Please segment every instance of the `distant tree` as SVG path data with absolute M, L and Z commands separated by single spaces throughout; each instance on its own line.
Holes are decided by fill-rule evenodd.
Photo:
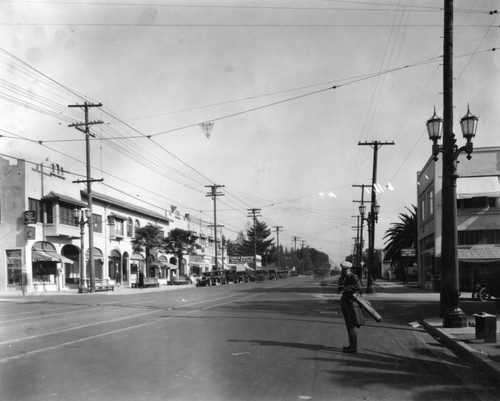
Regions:
M 138 252 L 145 252 L 146 266 L 146 271 L 149 272 L 150 255 L 156 250 L 162 249 L 163 245 L 163 241 L 164 233 L 161 227 L 156 225 L 148 224 L 143 227 L 136 227 L 135 231 L 135 235 L 131 242 L 132 247 L 133 251 Z
M 163 247 L 165 250 L 167 252 L 175 255 L 178 263 L 179 275 L 181 276 L 185 274 L 182 262 L 183 260 L 183 255 L 189 253 L 192 249 L 195 243 L 195 239 L 192 235 L 191 231 L 178 228 L 175 228 L 169 232 L 167 237 L 163 240 Z
M 254 229 L 253 224 L 247 231 L 246 237 L 243 240 L 239 250 L 241 255 L 254 255 L 254 240 L 255 238 L 256 251 L 257 255 L 264 255 L 264 253 L 272 251 L 271 250 L 274 245 L 274 238 L 268 239 L 271 235 L 271 231 L 265 222 L 257 220 Z
M 384 261 L 390 263 L 396 270 L 396 275 L 401 276 L 406 282 L 406 266 L 409 262 L 401 256 L 401 249 L 406 248 L 415 248 L 418 240 L 417 215 L 417 208 L 412 204 L 413 210 L 406 208 L 409 213 L 400 213 L 399 217 L 401 221 L 396 223 L 392 223 L 391 227 L 387 230 L 384 236 L 385 254 Z
M 227 255 L 234 256 L 239 255 L 238 250 L 238 244 L 234 241 L 231 240 L 227 240 L 226 243 L 226 251 Z
M 233 241 L 231 241 L 231 245 L 228 245 L 228 255 L 234 256 L 243 255 L 242 251 L 244 240 L 245 242 L 245 234 L 241 230 L 237 235 L 236 239 Z

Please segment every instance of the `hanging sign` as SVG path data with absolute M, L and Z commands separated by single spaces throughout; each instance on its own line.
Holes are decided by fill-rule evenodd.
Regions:
M 25 225 L 30 224 L 36 224 L 36 211 L 30 210 L 24 212 Z

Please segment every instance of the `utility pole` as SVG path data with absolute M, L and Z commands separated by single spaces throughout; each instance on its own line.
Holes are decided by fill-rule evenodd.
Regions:
M 394 141 L 388 142 L 384 142 L 375 141 L 369 142 L 358 143 L 359 146 L 371 146 L 374 150 L 373 164 L 372 183 L 371 206 L 371 212 L 372 219 L 371 228 L 369 238 L 369 254 L 368 269 L 367 286 L 366 293 L 374 293 L 373 284 L 373 270 L 374 256 L 375 224 L 374 215 L 375 217 L 375 212 L 374 208 L 376 204 L 376 195 L 375 186 L 377 179 L 377 168 L 378 150 L 381 146 L 386 145 L 394 145 Z
M 299 239 L 299 237 L 295 236 L 293 237 L 294 245 L 294 252 L 296 252 L 297 248 L 296 246 L 297 242 Z
M 282 230 L 283 226 L 274 226 L 275 230 L 276 228 L 277 242 L 277 260 L 278 270 L 280 270 L 280 255 L 279 238 L 279 233 L 281 228 Z
M 363 274 L 363 267 L 361 263 L 363 254 L 363 237 L 364 219 L 361 219 L 360 224 L 359 239 L 357 253 L 357 259 L 359 264 L 358 268 L 359 270 L 358 275 L 361 281 L 362 280 Z M 371 186 L 364 184 L 354 184 L 353 187 L 357 187 L 361 188 L 361 200 L 356 200 L 352 201 L 363 205 L 365 201 L 364 199 L 365 189 L 366 188 Z
M 204 186 L 211 189 L 211 191 L 205 195 L 208 197 L 212 197 L 214 202 L 214 229 L 215 251 L 215 270 L 218 270 L 217 247 L 217 225 L 216 204 L 216 198 L 219 196 L 223 196 L 225 195 L 221 192 L 217 192 L 218 188 L 221 188 L 225 186 L 223 185 L 219 185 L 213 184 Z
M 257 269 L 257 258 L 256 237 L 256 224 L 257 218 L 260 213 L 261 209 L 253 208 L 251 209 L 247 209 L 248 215 L 247 217 L 251 217 L 253 218 L 254 236 L 254 265 L 256 271 Z
M 305 240 L 301 240 L 301 266 L 302 274 L 304 274 L 305 273 L 304 268 L 304 257 L 303 253 L 304 245 L 306 241 Z
M 357 219 L 356 226 L 351 226 L 351 228 L 356 230 L 356 237 L 353 237 L 354 241 L 354 260 L 356 261 L 355 266 L 359 266 L 360 262 L 358 258 L 359 254 L 359 244 L 360 224 L 360 217 L 359 215 L 357 216 L 351 216 L 351 218 L 355 218 Z
M 85 117 L 85 122 L 70 124 L 69 127 L 74 127 L 85 134 L 86 148 L 86 180 L 79 180 L 73 182 L 86 182 L 89 214 L 88 220 L 89 232 L 89 258 L 90 292 L 95 292 L 95 277 L 94 254 L 93 227 L 92 198 L 92 194 L 91 183 L 94 181 L 103 181 L 102 179 L 98 180 L 91 179 L 90 150 L 90 136 L 94 137 L 96 136 L 90 133 L 90 126 L 98 124 L 102 124 L 102 121 L 89 121 L 89 109 L 93 107 L 102 107 L 102 103 L 96 104 L 85 102 L 82 104 L 68 105 L 68 107 L 73 108 L 77 107 L 84 109 Z M 84 252 L 83 248 L 80 252 Z
M 224 225 L 220 225 L 214 226 L 213 224 L 209 224 L 206 226 L 211 228 L 215 227 L 214 232 L 218 229 L 216 228 L 220 228 L 221 247 L 221 258 L 222 270 L 224 270 L 224 261 L 223 263 L 224 257 L 223 251 L 224 245 L 224 241 L 222 233 L 222 227 L 224 227 Z M 216 238 L 215 236 L 214 239 Z
M 454 83 L 453 70 L 453 0 L 444 0 L 443 71 L 443 144 L 442 148 L 443 158 L 442 164 L 443 168 L 442 175 L 442 249 L 441 253 L 442 277 L 440 295 L 440 307 L 443 320 L 443 327 L 467 327 L 466 315 L 459 306 L 459 278 L 457 220 L 456 195 L 456 177 L 455 150 L 457 146 L 453 130 L 453 87 Z

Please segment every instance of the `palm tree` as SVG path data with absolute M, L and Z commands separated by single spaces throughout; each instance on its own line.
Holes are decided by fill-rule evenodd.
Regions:
M 164 235 L 163 231 L 161 227 L 156 225 L 148 224 L 143 227 L 136 227 L 135 231 L 135 235 L 131 242 L 132 247 L 135 252 L 140 252 L 144 251 L 146 256 L 146 271 L 149 271 L 150 256 L 154 250 L 162 249 Z
M 178 228 L 175 228 L 169 232 L 167 237 L 164 240 L 163 246 L 165 250 L 169 253 L 176 255 L 178 262 L 179 277 L 185 274 L 182 264 L 183 256 L 184 253 L 188 253 L 192 248 L 195 242 L 195 239 L 192 235 L 191 231 Z
M 400 255 L 403 248 L 413 248 L 416 246 L 418 237 L 417 218 L 417 208 L 412 204 L 413 210 L 406 208 L 410 214 L 401 213 L 399 214 L 400 222 L 396 223 L 392 223 L 392 225 L 386 232 L 384 236 L 385 254 L 384 261 L 389 263 L 396 268 L 396 274 L 400 274 L 403 273 L 403 280 L 406 281 L 406 270 L 405 268 L 408 263 L 408 260 Z

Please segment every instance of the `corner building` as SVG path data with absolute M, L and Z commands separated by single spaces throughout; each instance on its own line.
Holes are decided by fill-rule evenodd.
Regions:
M 79 286 L 81 253 L 85 251 L 86 278 L 89 279 L 88 262 L 88 224 L 84 225 L 83 250 L 80 227 L 74 225 L 73 209 L 87 209 L 87 193 L 58 164 L 35 164 L 24 161 L 0 157 L 0 293 L 19 292 L 32 293 L 50 291 L 76 290 Z M 136 282 L 138 271 L 142 270 L 146 277 L 156 277 L 161 285 L 166 285 L 173 277 L 210 270 L 214 264 L 215 244 L 213 240 L 213 230 L 207 222 L 182 214 L 174 206 L 167 210 L 145 208 L 99 192 L 94 184 L 92 195 L 95 280 L 106 280 L 118 286 L 130 286 Z M 147 264 L 144 252 L 134 252 L 131 245 L 136 227 L 142 227 L 148 224 L 159 225 L 166 237 L 170 230 L 176 227 L 192 231 L 196 241 L 195 249 L 183 255 L 180 270 L 177 256 L 153 251 Z
M 464 153 L 459 155 L 457 170 L 457 220 L 459 275 L 460 291 L 471 291 L 481 276 L 500 275 L 500 147 L 475 148 L 469 161 Z M 429 159 L 421 171 L 417 173 L 418 223 L 418 277 L 420 286 L 440 292 L 442 265 L 441 255 L 442 233 L 441 223 L 442 219 L 442 155 L 439 155 L 438 161 L 434 161 L 433 156 Z

